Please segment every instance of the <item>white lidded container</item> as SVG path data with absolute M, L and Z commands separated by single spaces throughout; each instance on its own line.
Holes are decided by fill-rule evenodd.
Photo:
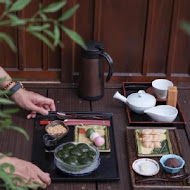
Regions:
M 122 95 L 117 91 L 114 95 L 113 98 L 115 98 L 122 101 L 128 105 L 131 110 L 139 114 L 143 114 L 145 110 L 154 107 L 156 104 L 156 98 L 152 95 L 147 93 L 143 90 L 141 90 L 136 93 L 134 93 L 130 94 L 127 98 Z

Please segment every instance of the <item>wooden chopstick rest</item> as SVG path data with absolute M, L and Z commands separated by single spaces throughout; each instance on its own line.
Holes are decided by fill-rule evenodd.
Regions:
M 169 86 L 168 89 L 168 94 L 166 104 L 171 106 L 176 107 L 177 103 L 177 97 L 178 93 L 177 88 L 176 86 Z

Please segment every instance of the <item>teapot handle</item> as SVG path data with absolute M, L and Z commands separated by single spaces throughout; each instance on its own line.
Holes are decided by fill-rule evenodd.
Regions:
M 113 72 L 113 66 L 114 66 L 112 58 L 109 56 L 110 55 L 105 52 L 103 52 L 99 54 L 102 55 L 107 61 L 109 65 L 109 72 L 106 78 L 106 82 L 107 82 L 111 79 Z

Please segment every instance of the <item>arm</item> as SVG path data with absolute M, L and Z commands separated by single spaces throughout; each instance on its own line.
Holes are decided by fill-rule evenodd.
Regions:
M 16 104 L 23 108 L 27 110 L 31 110 L 32 112 L 29 114 L 27 116 L 28 120 L 30 118 L 35 118 L 36 114 L 36 112 L 41 114 L 44 115 L 48 115 L 48 111 L 55 111 L 55 105 L 53 100 L 45 97 L 36 93 L 20 88 L 19 90 L 14 93 L 11 97 L 12 100 L 15 101 Z M 0 68 L 0 78 L 2 78 L 6 77 L 6 81 L 5 79 L 1 84 L 0 82 L 0 88 L 3 89 L 6 87 L 6 90 L 8 90 L 13 87 L 16 83 L 15 82 L 11 82 L 12 80 L 12 79 L 8 73 L 1 67 Z
M 5 80 L 4 81 L 0 83 L 0 88 L 3 89 L 4 89 L 4 86 L 5 88 L 7 84 L 8 85 L 12 80 L 12 79 L 8 73 L 1 67 L 0 68 L 0 78 L 5 78 Z M 13 83 L 10 87 L 14 86 L 15 84 L 15 82 L 13 82 Z
M 51 182 L 51 179 L 48 173 L 44 173 L 43 171 L 33 164 L 29 162 L 22 160 L 19 159 L 14 157 L 6 157 L 6 156 L 0 159 L 0 165 L 4 163 L 8 163 L 14 166 L 15 170 L 14 174 L 12 174 L 16 177 L 20 177 L 23 181 L 25 183 L 27 183 L 30 179 L 30 183 L 36 183 L 41 184 L 43 188 L 46 188 L 48 184 L 49 186 Z M 4 171 L 9 172 L 7 169 Z M 17 185 L 19 185 L 18 183 Z

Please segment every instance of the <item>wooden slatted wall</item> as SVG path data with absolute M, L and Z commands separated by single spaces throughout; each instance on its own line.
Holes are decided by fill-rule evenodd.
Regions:
M 150 81 L 156 78 L 168 78 L 177 83 L 190 84 L 190 52 L 190 37 L 180 29 L 180 21 L 185 20 L 190 21 L 190 0 L 122 0 L 118 1 L 112 0 L 69 0 L 66 6 L 62 11 L 78 3 L 80 4 L 80 8 L 75 15 L 64 23 L 68 27 L 78 32 L 86 40 L 92 39 L 101 41 L 105 46 L 107 51 L 114 60 L 114 75 L 109 83 L 119 83 L 123 81 Z M 53 52 L 40 42 L 40 41 L 20 30 L 9 28 L 0 28 L 12 36 L 16 44 L 18 49 L 17 53 L 13 53 L 6 44 L 0 42 L 0 65 L 4 67 L 13 77 L 19 77 L 34 81 L 60 81 L 64 83 L 69 83 L 78 82 L 78 72 L 80 65 L 80 52 L 81 48 L 70 40 L 65 34 L 61 34 L 64 45 L 63 49 L 58 48 Z M 21 12 L 17 13 L 22 17 L 27 17 L 32 15 L 35 10 L 37 10 L 37 6 L 40 0 L 32 0 L 32 3 Z M 43 0 L 44 5 L 55 1 L 53 0 Z M 51 16 L 56 17 L 61 16 L 61 11 Z M 108 70 L 107 64 L 105 64 L 105 76 Z

